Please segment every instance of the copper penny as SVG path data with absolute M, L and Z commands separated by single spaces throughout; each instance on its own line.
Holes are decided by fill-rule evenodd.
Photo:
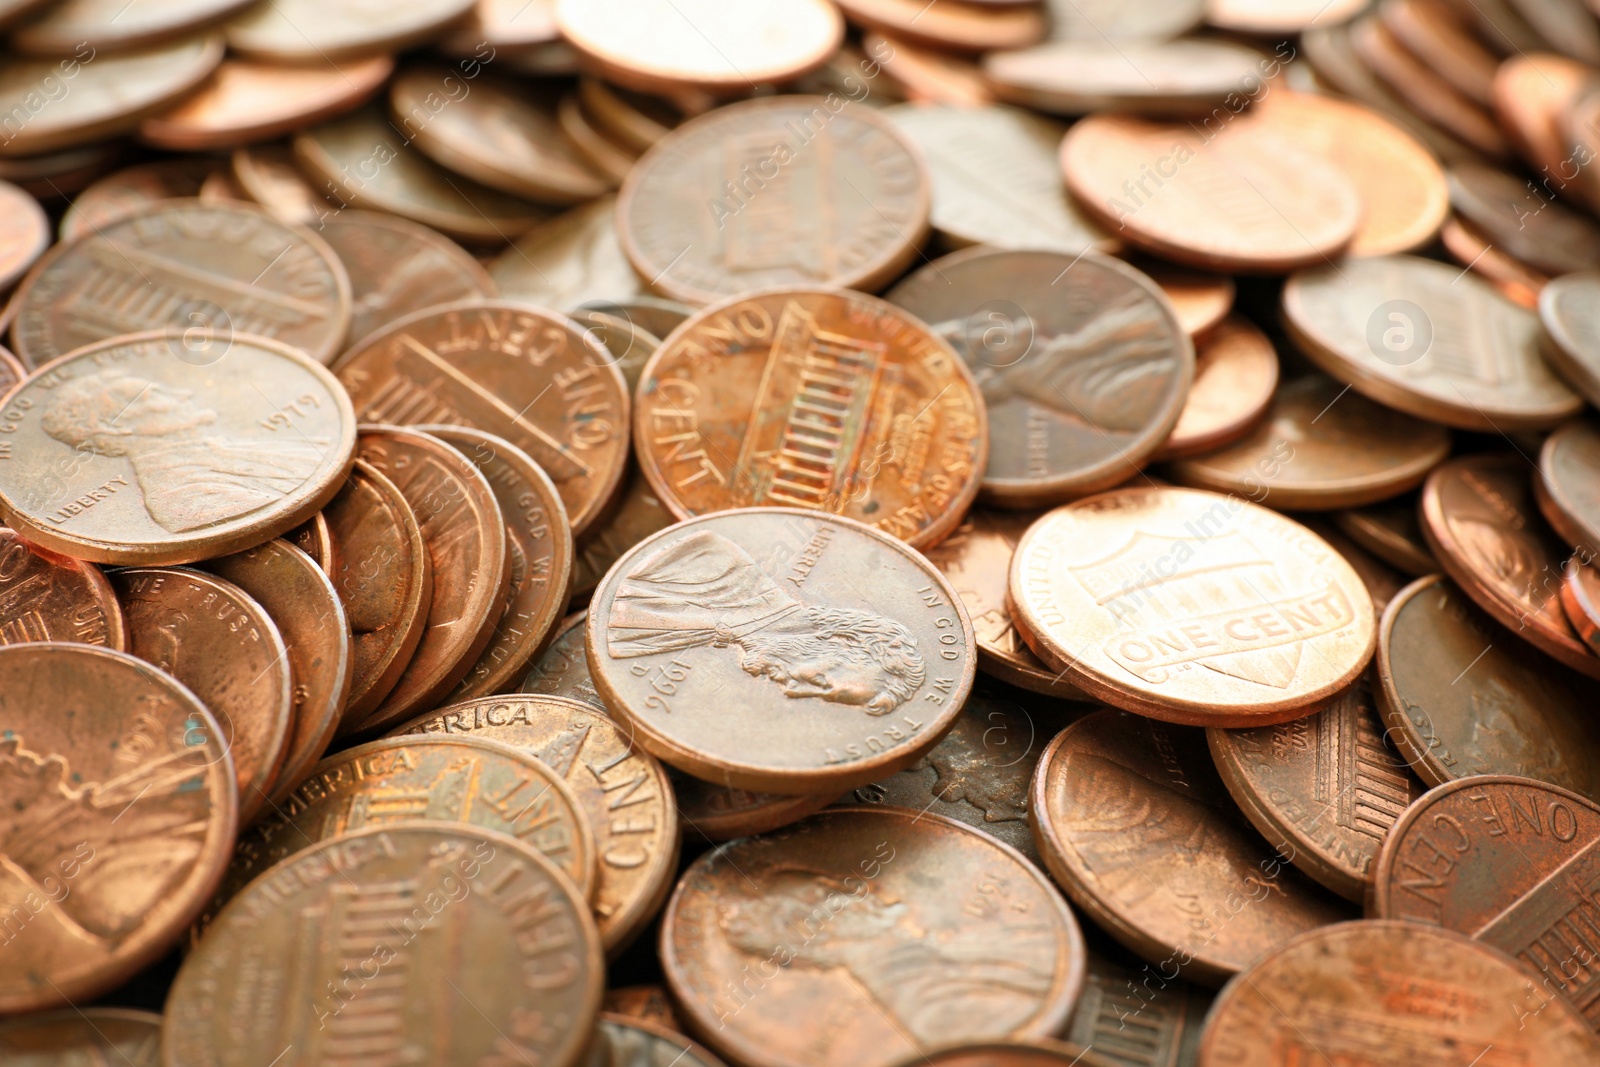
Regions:
M 1503 0 L 1526 22 L 1536 35 L 1558 52 L 1593 66 L 1600 65 L 1600 26 L 1596 26 L 1594 4 L 1581 0 Z
M 1491 92 L 1493 109 L 1503 131 L 1540 176 L 1540 183 L 1581 201 L 1575 182 L 1581 171 L 1562 126 L 1562 116 L 1587 86 L 1592 75 L 1592 68 L 1564 57 L 1548 54 L 1510 55 L 1495 68 Z
M 1510 154 L 1510 147 L 1491 114 L 1484 106 L 1467 97 L 1404 47 L 1378 19 L 1369 15 L 1351 23 L 1349 42 L 1363 63 L 1425 120 L 1438 125 L 1485 156 L 1502 158 Z
M 414 514 L 431 560 L 432 592 L 425 629 L 412 658 L 382 703 L 359 724 L 358 730 L 371 731 L 405 719 L 434 706 L 466 677 L 488 646 L 507 601 L 511 572 L 504 514 L 486 477 L 469 458 L 439 439 L 404 427 L 364 424 L 358 445 L 360 456 L 394 483 Z
M 477 0 L 469 16 L 446 31 L 438 44 L 444 50 L 452 54 L 459 52 L 472 55 L 481 45 L 486 44 L 493 48 L 520 51 L 557 42 L 561 36 L 555 20 L 555 0 Z
M 13 390 L 27 375 L 27 371 L 9 350 L 0 345 L 0 398 Z
M 545 646 L 568 604 L 573 558 L 572 537 L 565 510 L 553 482 L 531 458 L 502 438 L 464 427 L 429 425 L 421 429 L 458 449 L 481 470 L 495 494 L 505 518 L 511 574 L 507 606 L 495 624 L 492 638 L 476 663 L 445 700 L 452 704 L 511 689 L 521 678 L 534 655 Z
M 1254 49 L 1222 39 L 1190 39 L 1116 42 L 1087 40 L 1056 40 L 1023 50 L 990 52 L 983 60 L 983 71 L 993 91 L 1003 100 L 1057 114 L 1084 115 L 1099 111 L 1205 116 L 1217 108 L 1225 113 L 1227 103 L 1252 89 L 1261 92 L 1264 67 L 1272 61 Z
M 1155 718 L 1207 726 L 1252 727 L 1299 718 L 1355 680 L 1373 655 L 1376 626 L 1371 600 L 1353 569 L 1328 545 L 1298 523 L 1243 499 L 1187 489 L 1157 487 L 1114 490 L 1050 512 L 1023 535 L 1012 561 L 1009 585 L 1013 616 L 1020 633 L 1042 660 L 1099 700 Z
M 602 1004 L 602 1012 L 631 1020 L 655 1024 L 676 1031 L 682 1031 L 682 1024 L 678 1019 L 666 990 L 661 985 L 640 985 L 608 988 Z
M 230 156 L 231 175 L 242 193 L 274 218 L 287 225 L 316 225 L 318 229 L 340 210 L 328 197 L 334 194 L 336 187 L 331 181 L 319 181 L 320 189 L 302 172 L 288 148 L 277 143 L 236 149 Z
M 27 157 L 92 143 L 136 129 L 144 116 L 161 110 L 202 84 L 223 59 L 224 43 L 220 34 L 201 34 L 128 52 L 100 55 L 87 42 L 75 43 L 68 59 L 8 59 L 0 73 L 0 112 L 9 118 L 0 134 L 0 157 Z
M 655 759 L 634 746 L 627 732 L 615 721 L 581 701 L 568 698 L 512 694 L 455 704 L 398 727 L 394 734 L 495 740 L 524 751 L 551 769 L 569 788 L 593 832 L 597 871 L 592 905 L 606 951 L 614 956 L 635 939 L 660 910 L 673 883 L 679 848 L 678 816 L 667 774 Z
M 342 1057 L 375 1063 L 423 1050 L 439 1064 L 536 1063 L 553 1067 L 577 1067 L 591 1037 L 605 979 L 598 937 L 586 904 L 568 878 L 538 852 L 512 837 L 465 824 L 392 825 L 333 837 L 280 863 L 234 898 L 184 960 L 167 1000 L 163 1037 L 165 1063 L 245 1067 L 288 1048 L 305 1063 L 331 1063 Z M 265 988 L 253 979 L 258 975 L 278 979 Z
M 1538 310 L 1543 328 L 1541 353 L 1561 379 L 1594 404 L 1600 396 L 1600 272 L 1586 272 L 1553 279 L 1540 293 Z
M 629 397 L 622 378 L 606 350 L 571 319 L 516 301 L 479 299 L 426 309 L 392 322 L 343 354 L 334 366 L 363 420 L 406 425 L 437 423 L 466 426 L 505 438 L 539 464 L 558 487 L 575 535 L 581 536 L 619 486 L 628 455 Z
M 694 314 L 694 309 L 678 302 L 645 295 L 592 299 L 580 302 L 572 308 L 573 312 L 593 311 L 624 320 L 632 327 L 652 335 L 658 343 Z M 637 384 L 636 378 L 630 380 L 630 387 Z M 601 331 L 602 342 L 606 340 L 605 332 Z
M 164 0 L 159 4 L 128 4 L 127 0 L 66 0 L 52 5 L 46 12 L 10 29 L 9 46 L 24 55 L 84 57 L 85 51 L 93 57 L 100 52 L 118 52 L 159 43 L 193 30 L 220 22 L 248 5 L 252 0 Z
M 1539 319 L 1499 294 L 1485 282 L 1450 265 L 1407 255 L 1352 260 L 1294 274 L 1284 288 L 1282 302 L 1286 328 L 1303 352 L 1325 372 L 1389 407 L 1450 426 L 1491 432 L 1552 427 L 1577 413 L 1583 402 L 1553 375 L 1539 355 Z
M 575 94 L 567 94 L 560 99 L 556 108 L 556 122 L 560 133 L 576 158 L 599 178 L 604 191 L 618 187 L 625 181 L 640 154 L 613 141 L 593 125 Z
M 580 306 L 569 313 L 571 318 L 585 328 L 610 354 L 631 393 L 636 386 L 648 359 L 660 345 L 661 338 L 630 321 L 625 312 L 620 316 L 593 308 Z
M 615 87 L 597 78 L 585 77 L 579 80 L 579 95 L 584 113 L 592 118 L 608 137 L 627 150 L 641 153 L 666 136 L 682 119 L 669 104 L 660 98 Z
M 1451 205 L 1471 225 L 1509 255 L 1539 271 L 1553 275 L 1596 269 L 1600 264 L 1600 225 L 1508 172 L 1485 165 L 1457 163 L 1448 170 Z
M 205 177 L 200 186 L 198 195 L 203 203 L 232 202 L 252 202 L 250 197 L 241 187 L 229 168 L 214 170 Z
M 681 1065 L 685 1067 L 723 1067 L 722 1062 L 698 1044 L 675 1032 L 668 1026 L 642 1019 L 606 1014 L 601 1014 L 600 1031 L 610 1054 L 611 1067 L 658 1067 L 663 1064 Z
M 617 206 L 617 225 L 627 257 L 653 290 L 691 304 L 705 304 L 765 287 L 819 285 L 873 290 L 903 272 L 928 231 L 931 196 L 927 170 L 917 149 L 889 120 L 869 109 L 848 107 L 845 97 L 783 96 L 732 104 L 684 124 L 646 153 L 624 182 Z
M 1578 639 L 1562 609 L 1559 596 L 1567 550 L 1537 515 L 1531 487 L 1533 472 L 1524 458 L 1514 454 L 1481 454 L 1456 458 L 1436 469 L 1424 487 L 1421 505 L 1422 530 L 1442 569 L 1491 616 L 1544 653 L 1592 677 L 1600 678 L 1600 658 Z
M 869 32 L 863 35 L 862 44 L 866 52 L 904 97 L 921 105 L 980 108 L 995 104 L 996 97 L 984 78 L 982 70 L 971 58 L 891 39 L 882 33 Z
M 347 395 L 331 374 L 299 351 L 274 341 L 193 331 L 182 334 L 140 333 L 83 348 L 49 365 L 11 393 L 1 415 L 17 451 L 0 455 L 0 510 L 10 526 L 29 539 L 63 553 L 99 562 L 162 564 L 206 558 L 263 543 L 303 522 L 335 494 L 351 460 L 356 425 Z
M 1291 35 L 1317 25 L 1341 23 L 1366 7 L 1366 0 L 1205 0 L 1205 22 L 1214 27 L 1240 33 L 1272 37 Z
M 1194 1067 L 1204 1018 L 1211 999 L 1209 992 L 1173 976 L 1159 973 L 1148 964 L 1123 966 L 1091 950 L 1085 986 L 1065 1038 L 1122 1067 Z
M 1435 573 L 1440 569 L 1422 533 L 1418 513 L 1419 494 L 1411 493 L 1382 503 L 1358 509 L 1337 512 L 1332 518 L 1341 530 L 1357 544 L 1397 570 L 1413 577 L 1419 577 Z
M 1038 5 L 1009 6 L 997 9 L 987 4 L 970 0 L 952 0 L 925 7 L 912 0 L 844 0 L 840 6 L 851 22 L 866 29 L 892 35 L 929 48 L 962 52 L 977 52 L 1023 48 L 1035 43 L 1045 36 L 1047 23 Z
M 285 755 L 268 796 L 276 806 L 304 779 L 334 739 L 351 689 L 354 662 L 349 621 L 331 580 L 308 555 L 283 540 L 274 540 L 259 547 L 205 563 L 205 569 L 242 590 L 266 612 L 284 641 L 292 682 L 292 722 Z
M 97 645 L 124 652 L 128 646 L 122 613 L 111 586 L 97 566 L 37 547 L 6 528 L 0 526 L 0 646 L 34 642 L 70 642 Z
M 1044 876 L 1012 849 L 960 823 L 938 815 L 891 808 L 823 812 L 783 831 L 725 845 L 701 857 L 687 870 L 663 917 L 661 952 L 668 984 L 690 1031 L 732 1061 L 752 1067 L 786 1067 L 822 1063 L 844 1067 L 886 1067 L 914 1053 L 957 1042 L 1042 1038 L 1062 1030 L 1083 984 L 1086 955 L 1076 921 Z M 761 975 L 758 984 L 740 985 L 745 965 Z M 814 1025 L 818 1017 L 836 1021 L 825 1028 Z M 816 916 L 809 928 L 797 924 L 807 915 Z
M 575 598 L 586 597 L 593 591 L 618 559 L 641 541 L 678 521 L 637 469 L 631 469 L 621 492 L 621 500 L 614 510 L 595 525 L 575 556 L 571 591 Z
M 217 172 L 217 164 L 210 160 L 184 158 L 141 164 L 119 170 L 95 182 L 76 196 L 62 217 L 59 229 L 60 239 L 65 242 L 97 232 L 110 223 L 136 213 L 156 201 L 198 196 L 208 176 Z
M 19 310 L 10 335 L 17 355 L 32 369 L 75 349 L 114 337 L 161 328 L 185 334 L 199 328 L 270 338 L 324 361 L 343 346 L 350 319 L 351 297 L 348 275 L 330 247 L 309 230 L 276 222 L 257 206 L 181 199 L 154 203 L 74 241 L 59 244 L 37 263 L 15 296 Z M 178 360 L 195 365 L 219 357 L 213 352 L 192 352 L 180 343 Z
M 1015 507 L 1039 507 L 1109 488 L 1135 476 L 1175 427 L 1194 376 L 1194 346 L 1155 282 L 1120 260 L 1087 250 L 1076 255 L 974 248 L 942 257 L 906 278 L 886 298 L 926 322 L 963 358 L 982 392 L 989 417 L 989 453 L 980 491 L 988 502 Z
M 139 126 L 139 138 L 145 143 L 176 151 L 201 151 L 262 141 L 294 132 L 307 124 L 325 121 L 363 104 L 387 82 L 394 69 L 393 58 L 383 55 L 340 63 L 320 59 L 316 64 L 293 66 L 241 58 L 226 59 L 199 90 L 168 109 L 144 119 Z
M 1592 714 L 1591 683 L 1512 641 L 1449 580 L 1437 575 L 1415 581 L 1390 603 L 1383 616 L 1378 655 L 1378 686 L 1374 691 L 1389 728 L 1387 734 L 1423 781 L 1433 786 L 1472 775 L 1513 774 L 1536 778 L 1600 799 L 1600 769 L 1592 755 L 1600 749 L 1600 727 Z
M 0 1054 L 11 1067 L 67 1067 L 79 1064 L 125 1064 L 129 1067 L 160 1067 L 160 1014 L 126 1009 L 93 1007 L 26 1016 L 0 1022 Z
M 952 530 L 975 497 L 988 457 L 988 422 L 975 378 L 954 350 L 924 324 L 892 305 L 857 292 L 801 289 L 768 291 L 705 309 L 667 339 L 646 366 L 638 389 L 634 436 L 641 467 L 662 500 L 680 519 L 731 507 L 792 505 L 817 509 L 864 521 L 919 548 L 936 542 Z
M 1232 277 L 1176 267 L 1160 259 L 1124 253 L 1125 258 L 1154 281 L 1168 298 L 1185 330 L 1198 342 L 1224 322 L 1235 302 L 1236 286 Z
M 39 204 L 28 192 L 8 182 L 0 181 L 0 292 L 5 291 L 34 264 L 51 244 L 51 228 L 48 218 Z
M 1600 552 L 1600 445 L 1600 431 L 1590 420 L 1576 420 L 1562 426 L 1545 439 L 1539 455 L 1538 475 L 1533 484 L 1534 496 L 1540 510 L 1558 535 L 1569 545 L 1579 549 L 1591 560 Z
M 1543 288 L 1550 280 L 1549 276 L 1508 255 L 1492 243 L 1489 237 L 1461 216 L 1457 215 L 1446 221 L 1439 234 L 1439 243 L 1457 264 L 1483 278 L 1514 304 L 1535 311 Z
M 1210 452 L 1241 440 L 1262 420 L 1276 394 L 1279 376 L 1279 360 L 1271 340 L 1247 319 L 1236 315 L 1224 319 L 1195 345 L 1196 365 L 1194 378 L 1175 426 L 1153 458 L 1176 459 Z
M 1384 27 L 1409 52 L 1440 77 L 1477 104 L 1488 106 L 1493 103 L 1493 86 L 1500 60 L 1457 15 L 1450 0 L 1384 0 L 1376 6 L 1377 17 Z
M 1057 672 L 1044 665 L 1021 638 L 1013 622 L 1007 595 L 1007 584 L 1012 558 L 1018 541 L 1042 513 L 1025 511 L 1005 511 L 976 508 L 969 512 L 960 527 L 938 545 L 925 551 L 927 558 L 945 576 L 967 608 L 974 629 L 980 671 L 1023 689 L 1068 700 L 1085 701 L 1090 697 Z
M 1351 243 L 1363 214 L 1358 190 L 1339 168 L 1299 146 L 1268 124 L 1239 118 L 1215 133 L 1179 123 L 1165 124 L 1127 116 L 1099 114 L 1076 123 L 1062 143 L 1061 160 L 1067 187 L 1084 210 L 1124 239 L 1162 257 L 1202 269 L 1224 271 L 1284 271 L 1337 256 Z
M 1118 1062 L 1081 1047 L 1045 1038 L 1024 1042 L 983 1042 L 955 1045 L 916 1055 L 903 1061 L 897 1066 L 930 1065 L 934 1067 L 1115 1067 Z
M 285 535 L 284 539 L 293 544 L 312 559 L 325 574 L 331 575 L 334 570 L 334 561 L 330 529 L 325 509 L 306 523 Z
M 494 297 L 498 291 L 486 271 L 466 250 L 430 228 L 392 215 L 351 209 L 323 219 L 317 229 L 343 262 L 351 278 L 353 309 L 349 338 L 355 344 L 394 320 L 433 305 L 478 297 Z
M 1562 606 L 1576 633 L 1595 653 L 1600 654 L 1600 571 L 1576 558 L 1567 560 L 1561 591 Z
M 1046 0 L 1045 7 L 1049 14 L 1051 37 L 1059 39 L 1120 40 L 1167 39 L 1181 35 L 1198 27 L 1206 15 L 1206 0 Z
M 568 309 L 593 300 L 626 300 L 642 292 L 642 284 L 622 250 L 616 226 L 616 199 L 608 194 L 527 231 L 512 246 L 489 264 L 490 273 L 503 296 L 554 309 Z
M 1380 846 L 1401 814 L 1425 789 L 1402 758 L 1385 743 L 1385 729 L 1364 676 L 1326 707 L 1311 716 L 1288 723 L 1247 730 L 1207 730 L 1207 741 L 1223 782 L 1252 825 L 1284 856 L 1317 882 L 1359 905 L 1372 881 Z
M 129 655 L 81 644 L 28 644 L 0 648 L 0 699 L 6 726 L 0 745 L 0 790 L 7 815 L 0 827 L 0 892 L 6 902 L 7 967 L 0 974 L 0 1011 L 12 1013 L 89 1000 L 114 988 L 166 953 L 203 906 L 222 874 L 237 828 L 237 789 L 224 735 L 211 714 L 185 686 Z
M 474 0 L 404 0 L 375 4 L 368 0 L 270 0 L 255 5 L 226 25 L 229 48 L 246 56 L 283 63 L 317 63 L 399 51 L 431 39 L 440 31 L 463 17 L 473 5 Z
M 1301 515 L 1300 519 L 1315 533 L 1329 543 L 1354 569 L 1367 589 L 1377 613 L 1381 614 L 1391 600 L 1409 583 L 1410 578 L 1369 553 L 1338 528 L 1310 515 Z
M 63 198 L 76 194 L 116 166 L 126 150 L 122 142 L 110 141 L 28 157 L 8 158 L 0 154 L 0 180 L 10 181 L 36 197 L 43 199 Z
M 1265 955 L 1220 994 L 1208 1017 L 1198 1067 L 1266 1067 L 1289 1063 L 1344 1062 L 1383 1067 L 1408 1067 L 1433 1056 L 1445 1062 L 1469 1063 L 1474 1057 L 1497 1056 L 1509 1063 L 1587 1063 L 1600 1057 L 1600 1042 L 1575 1010 L 1556 999 L 1500 952 L 1456 934 L 1419 924 L 1391 921 L 1346 923 L 1305 934 Z

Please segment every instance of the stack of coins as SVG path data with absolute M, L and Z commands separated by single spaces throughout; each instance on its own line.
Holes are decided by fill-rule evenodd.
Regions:
M 1600 569 L 1600 177 L 1600 8 L 1573 0 L 751 0 L 0 0 L 0 956 L 0 1063 L 186 1067 L 864 1067 L 1600 1065 Z

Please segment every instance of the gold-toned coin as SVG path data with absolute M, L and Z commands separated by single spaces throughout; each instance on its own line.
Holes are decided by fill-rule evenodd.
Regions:
M 208 177 L 219 170 L 215 161 L 190 158 L 183 158 L 141 164 L 119 170 L 95 182 L 76 196 L 62 217 L 59 229 L 60 240 L 65 242 L 97 232 L 110 223 L 135 213 L 158 201 L 199 196 Z
M 1354 681 L 1372 657 L 1377 627 L 1371 600 L 1356 573 L 1332 548 L 1298 523 L 1243 499 L 1188 489 L 1157 487 L 1114 490 L 1050 512 L 1023 535 L 1010 566 L 1009 593 L 1017 628 L 1040 658 L 1097 699 L 1144 715 L 1195 725 L 1251 727 L 1300 718 Z
M 466 15 L 475 0 L 399 0 L 374 6 L 369 0 L 264 0 L 227 24 L 228 47 L 245 56 L 283 63 L 310 63 L 341 60 L 397 52 L 432 39 L 439 32 Z
M 1537 505 L 1554 530 L 1567 544 L 1581 551 L 1591 562 L 1600 552 L 1600 431 L 1592 420 L 1583 419 L 1564 424 L 1544 440 L 1539 457 L 1538 474 L 1532 485 Z
M 10 48 L 25 55 L 53 57 L 75 56 L 81 59 L 87 53 L 92 61 L 101 52 L 112 53 L 154 45 L 200 28 L 212 26 L 247 6 L 253 0 L 164 0 L 159 4 L 131 4 L 126 0 L 60 0 L 39 15 L 11 28 L 9 35 Z
M 265 339 L 194 331 L 184 334 L 144 333 L 85 347 L 48 365 L 12 393 L 2 413 L 14 451 L 0 453 L 0 511 L 13 529 L 48 548 L 96 562 L 164 564 L 208 558 L 261 544 L 305 521 L 335 495 L 352 460 L 356 423 L 348 395 L 328 371 L 296 349 Z
M 1186 458 L 1230 445 L 1246 435 L 1264 417 L 1276 393 L 1279 379 L 1279 360 L 1271 340 L 1242 315 L 1225 318 L 1196 342 L 1196 371 L 1177 422 L 1154 458 L 1158 460 Z
M 330 182 L 323 182 L 320 191 L 295 162 L 293 153 L 280 143 L 236 149 L 230 157 L 231 175 L 248 200 L 253 201 L 274 218 L 285 224 L 314 226 L 320 231 L 324 223 L 341 210 L 330 198 L 336 187 Z
M 616 230 L 616 197 L 608 194 L 528 230 L 489 264 L 489 272 L 503 296 L 554 309 L 573 308 L 590 301 L 625 301 L 643 293 L 643 285 L 624 254 Z
M 7 528 L 0 527 L 0 646 L 32 642 L 70 642 L 97 645 L 119 651 L 127 650 L 127 636 L 122 613 L 110 584 L 96 565 L 36 547 Z
M 1338 527 L 1358 545 L 1403 573 L 1416 578 L 1436 573 L 1441 570 L 1422 533 L 1418 513 L 1420 493 L 1409 493 L 1392 500 L 1358 509 L 1339 512 L 1332 516 Z
M 51 244 L 51 230 L 49 220 L 39 203 L 25 190 L 8 182 L 0 181 L 0 292 L 5 291 L 32 266 Z
M 23 1016 L 0 1022 L 0 1055 L 10 1067 L 74 1067 L 78 1064 L 124 1064 L 128 1067 L 160 1067 L 160 1014 L 120 1008 L 71 1008 L 55 1012 Z

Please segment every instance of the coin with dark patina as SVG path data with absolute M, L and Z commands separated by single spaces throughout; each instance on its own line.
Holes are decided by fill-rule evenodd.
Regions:
M 797 509 L 761 508 L 704 516 L 653 535 L 622 558 L 595 592 L 586 628 L 587 660 L 596 688 L 612 714 L 636 731 L 639 744 L 665 761 L 704 780 L 737 788 L 793 794 L 838 792 L 873 782 L 917 761 L 950 726 L 970 690 L 976 665 L 973 631 L 965 608 L 946 580 L 919 554 L 887 535 L 853 521 Z
M 982 392 L 989 417 L 989 451 L 981 491 L 991 503 L 1040 508 L 1128 481 L 1161 446 L 1176 425 L 1194 376 L 1194 347 L 1169 302 L 1151 279 L 1116 258 L 1085 250 L 1075 254 L 974 248 L 945 256 L 912 274 L 887 294 L 887 299 L 921 319 L 962 356 Z
M 72 1008 L 53 1012 L 24 1016 L 0 1022 L 0 1055 L 10 1067 L 75 1067 L 79 1065 L 117 1064 L 129 1067 L 160 1067 L 160 1014 L 121 1008 Z
M 1590 561 L 1600 552 L 1600 430 L 1592 420 L 1575 420 L 1559 428 L 1545 439 L 1540 451 L 1537 477 L 1533 481 L 1533 494 L 1540 511 L 1565 543 L 1583 551 Z
M 1209 992 L 1173 975 L 1159 972 L 1149 964 L 1116 962 L 1097 951 L 1090 951 L 1085 988 L 1064 1037 L 1122 1067 L 1194 1067 L 1204 1018 L 1212 997 Z
M 605 978 L 598 936 L 582 895 L 552 862 L 518 839 L 470 825 L 428 823 L 386 826 L 332 837 L 272 867 L 230 902 L 185 959 L 168 996 L 162 1034 L 164 1063 L 244 1067 L 292 1050 L 304 1063 L 334 1063 L 341 1057 L 373 1062 L 379 1049 L 398 1059 L 408 1049 L 425 1050 L 440 1063 L 537 1063 L 557 1067 L 577 1067 L 592 1036 Z
M 610 1056 L 611 1067 L 660 1067 L 665 1064 L 686 1067 L 723 1067 L 722 1062 L 701 1046 L 673 1030 L 670 1026 L 641 1018 L 614 1014 L 609 1006 L 601 1016 L 599 1030 Z
M 1600 272 L 1588 272 L 1564 276 L 1551 281 L 1540 293 L 1538 310 L 1543 330 L 1541 351 L 1557 374 L 1593 404 L 1600 398 Z
M 820 813 L 784 830 L 722 846 L 697 860 L 683 876 L 663 918 L 661 949 L 667 981 L 690 1032 L 732 1061 L 754 1067 L 797 1067 L 819 1063 L 886 1067 L 912 1054 L 959 1042 L 1043 1038 L 1060 1032 L 1084 983 L 1085 953 L 1077 923 L 1043 875 L 1012 849 L 958 822 L 910 810 L 850 808 Z M 817 1027 L 818 1017 L 838 1020 L 833 1026 Z M 866 996 L 877 1010 L 861 1011 Z
M 0 526 L 0 646 L 42 641 L 83 643 L 126 651 L 127 639 L 122 614 L 111 586 L 97 566 L 37 547 L 6 528 Z
M 5 967 L 0 970 L 0 1011 L 12 1013 L 86 1001 L 115 988 L 167 952 L 213 891 L 227 861 L 237 828 L 237 792 L 226 740 L 212 715 L 187 688 L 132 656 L 87 645 L 31 643 L 0 648 L 0 700 L 5 726 L 0 742 L 0 859 L 0 899 L 6 900 Z
M 1262 419 L 1273 399 L 1279 379 L 1279 362 L 1274 346 L 1264 333 L 1242 316 L 1233 315 L 1212 326 L 1196 344 L 1196 366 L 1194 378 L 1175 426 L 1154 459 L 1175 459 L 1205 453 L 1237 441 Z
M 621 500 L 610 513 L 597 522 L 577 551 L 573 566 L 572 593 L 575 600 L 589 595 L 619 558 L 639 542 L 674 523 L 676 519 L 635 465 L 631 465 L 620 492 Z
M 1339 528 L 1360 546 L 1390 565 L 1408 575 L 1419 577 L 1439 572 L 1439 567 L 1423 536 L 1418 515 L 1419 493 L 1408 493 L 1391 500 L 1361 508 L 1337 512 L 1332 517 Z
M 660 985 L 638 985 L 608 988 L 602 1006 L 602 1011 L 608 1014 L 658 1025 L 677 1032 L 682 1032 L 682 1023 L 677 1017 L 666 989 Z
M 651 358 L 642 375 L 635 410 L 634 439 L 641 466 L 664 503 L 681 519 L 734 507 L 785 506 L 812 508 L 868 523 L 919 548 L 935 543 L 954 529 L 977 493 L 988 457 L 988 423 L 977 382 L 955 351 L 926 325 L 885 301 L 845 290 L 772 290 L 705 309 L 680 327 Z

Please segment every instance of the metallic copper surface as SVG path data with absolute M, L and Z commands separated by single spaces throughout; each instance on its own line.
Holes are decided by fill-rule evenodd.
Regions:
M 1561 592 L 1562 605 L 1576 633 L 1593 650 L 1600 654 L 1600 571 L 1573 558 L 1567 561 Z
M 47 641 L 84 643 L 126 652 L 127 638 L 122 613 L 110 584 L 97 566 L 36 547 L 5 527 L 0 527 L 0 645 Z
M 1178 116 L 1203 116 L 1226 105 L 1245 86 L 1259 83 L 1262 54 L 1252 48 L 1223 39 L 1191 39 L 1138 41 L 1055 40 L 1026 49 L 991 52 L 983 58 L 983 71 L 993 91 L 1002 99 L 1055 114 L 1082 115 L 1100 111 Z
M 620 491 L 621 499 L 609 515 L 603 516 L 592 528 L 577 552 L 573 567 L 572 594 L 575 599 L 587 597 L 621 556 L 643 540 L 677 521 L 637 468 L 630 464 L 630 470 Z
M 1337 512 L 1332 517 L 1341 530 L 1360 546 L 1395 568 L 1413 577 L 1419 577 L 1439 572 L 1439 567 L 1422 534 L 1418 513 L 1419 493 L 1410 493 L 1385 502 L 1357 509 Z
M 1448 171 L 1451 203 L 1457 213 L 1504 253 L 1546 275 L 1556 275 L 1600 268 L 1600 223 L 1554 200 L 1553 196 L 1509 172 L 1485 165 L 1456 163 Z
M 229 47 L 245 56 L 287 64 L 325 62 L 400 51 L 433 38 L 439 31 L 460 20 L 473 5 L 474 0 L 393 0 L 378 8 L 346 3 L 330 4 L 317 0 L 272 0 L 249 9 L 226 26 Z
M 623 251 L 617 234 L 615 197 L 603 196 L 526 231 L 507 250 L 489 264 L 489 270 L 502 295 L 553 309 L 571 308 L 592 300 L 624 300 L 645 291 Z
M 174 159 L 136 165 L 119 170 L 100 179 L 73 198 L 71 205 L 62 216 L 59 231 L 61 241 L 68 241 L 94 233 L 110 223 L 133 214 L 158 201 L 199 196 L 207 178 L 218 171 L 217 161 L 196 159 Z
M 1181 979 L 1159 973 L 1148 964 L 1136 966 L 1112 961 L 1097 951 L 1090 951 L 1085 988 L 1064 1037 L 1080 1046 L 1092 1049 L 1106 1061 L 1128 1067 L 1194 1067 L 1205 1014 L 1211 999 L 1210 993 Z
M 1184 458 L 1227 446 L 1250 432 L 1267 412 L 1279 380 L 1279 359 L 1270 339 L 1242 315 L 1226 317 L 1210 328 L 1196 345 L 1196 370 L 1176 425 L 1153 458 L 1158 460 Z M 1183 322 L 1182 305 L 1175 305 Z
M 1545 439 L 1540 451 L 1537 474 L 1533 481 L 1533 495 L 1540 511 L 1565 543 L 1586 553 L 1586 563 L 1600 553 L 1600 431 L 1592 420 L 1575 420 L 1559 428 Z

